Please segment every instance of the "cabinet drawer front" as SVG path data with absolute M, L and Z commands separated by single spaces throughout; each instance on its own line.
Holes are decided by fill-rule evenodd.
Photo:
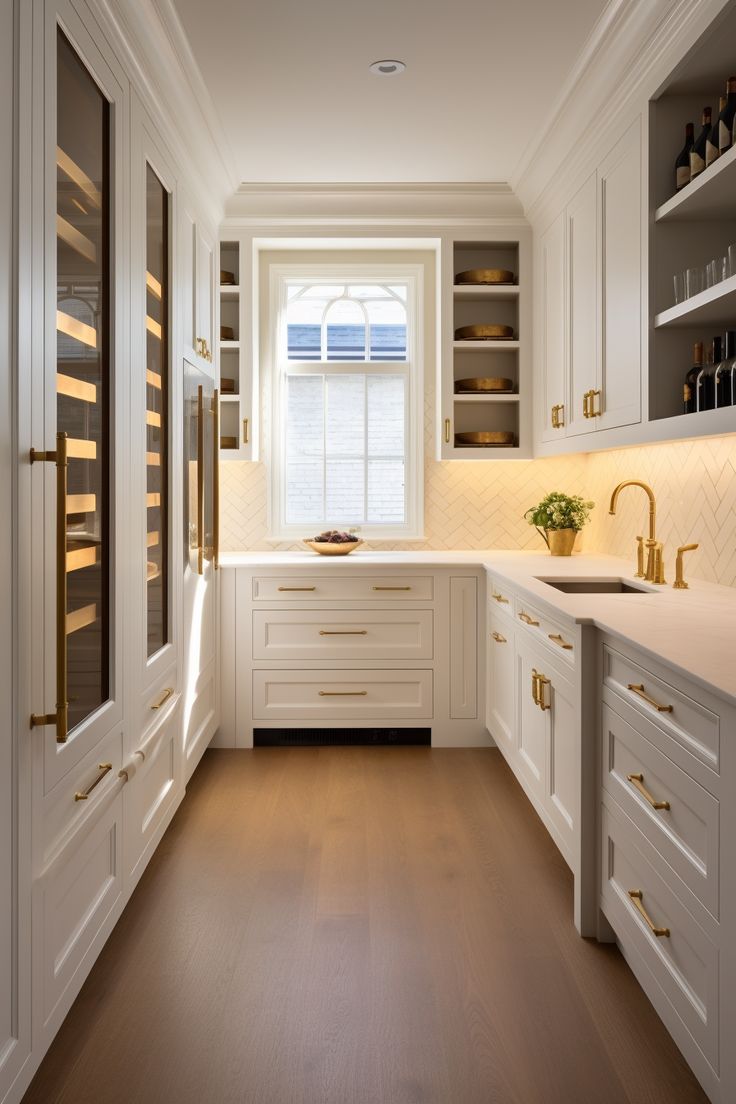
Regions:
M 320 601 L 431 601 L 433 597 L 433 577 L 401 575 L 391 576 L 374 576 L 352 573 L 347 569 L 345 573 L 326 576 L 316 571 L 300 576 L 268 577 L 253 577 L 253 600 L 273 602 Z
M 150 846 L 158 830 L 179 799 L 182 788 L 178 785 L 178 739 L 181 722 L 181 714 L 178 708 L 170 714 L 157 733 L 148 740 L 143 761 L 134 755 L 135 772 L 124 787 L 125 837 L 125 859 L 127 876 L 136 881 L 151 853 Z
M 254 610 L 253 615 L 253 657 L 257 660 L 391 659 L 416 660 L 431 659 L 433 655 L 433 612 L 429 610 L 408 610 L 402 611 L 309 611 Z
M 504 581 L 495 577 L 489 575 L 487 578 L 487 593 L 489 606 L 491 610 L 496 610 L 507 613 L 509 616 L 513 616 L 513 595 Z
M 430 718 L 432 714 L 432 672 L 427 670 L 316 671 L 253 671 L 253 714 L 255 719 L 283 719 L 295 722 L 310 719 L 373 719 L 401 720 L 411 718 Z
M 111 732 L 92 752 L 88 753 L 80 764 L 66 775 L 46 798 L 44 804 L 43 853 L 43 867 L 47 865 L 80 826 L 98 813 L 109 801 L 114 791 L 120 790 L 122 783 L 118 776 L 122 761 L 122 732 Z M 88 793 L 86 798 L 76 797 Z
M 572 625 L 565 627 L 531 604 L 521 596 L 516 596 L 514 603 L 515 620 L 529 633 L 530 637 L 541 641 L 554 652 L 554 654 L 571 665 L 575 663 L 576 639 L 576 629 Z
M 658 725 L 714 771 L 719 772 L 720 754 L 720 724 L 718 715 L 623 654 L 605 645 L 603 660 L 603 683 L 617 693 L 637 711 Z
M 106 812 L 83 837 L 79 846 L 67 848 L 62 857 L 43 876 L 40 882 L 42 938 L 38 968 L 42 972 L 43 1003 L 41 1012 L 45 1026 L 83 960 L 92 947 L 120 897 L 122 888 L 121 868 L 122 794 L 118 795 Z
M 718 1070 L 718 951 L 667 883 L 667 866 L 662 863 L 662 875 L 648 860 L 638 846 L 641 836 L 631 822 L 604 804 L 602 822 L 601 901 L 603 910 L 625 948 L 629 945 L 645 964 L 654 981 L 713 1067 Z M 637 891 L 641 893 L 638 903 L 655 926 L 669 931 L 669 935 L 656 936 L 630 894 Z M 667 1022 L 666 1010 L 655 999 L 655 1004 Z M 644 987 L 648 990 L 647 979 L 641 978 Z
M 718 916 L 719 822 L 719 802 L 609 707 L 603 705 L 602 784 L 688 887 L 714 916 Z M 667 803 L 668 808 L 656 808 L 655 804 Z

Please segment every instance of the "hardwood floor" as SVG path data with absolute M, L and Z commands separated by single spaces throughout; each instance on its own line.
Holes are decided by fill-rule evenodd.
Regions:
M 704 1095 L 617 950 L 579 939 L 572 925 L 572 877 L 497 751 L 378 748 L 209 751 L 191 784 L 188 795 L 24 1098 L 24 1104 L 618 1104 L 704 1104 Z

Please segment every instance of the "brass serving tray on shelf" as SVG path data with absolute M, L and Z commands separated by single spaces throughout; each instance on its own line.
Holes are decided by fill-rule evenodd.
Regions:
M 234 330 L 231 326 L 221 325 L 220 330 L 220 341 L 234 341 Z
M 466 340 L 512 340 L 514 336 L 514 330 L 512 326 L 496 324 L 474 324 L 460 327 L 455 330 L 455 340 L 461 341 Z
M 474 432 L 459 432 L 455 434 L 455 446 L 482 448 L 515 446 L 515 434 L 510 431 L 476 431 Z
M 455 381 L 455 394 L 502 393 L 514 393 L 514 387 L 513 380 L 508 378 L 484 377 L 462 378 Z
M 515 280 L 514 273 L 510 270 L 498 269 L 486 269 L 485 268 L 468 270 L 458 273 L 455 278 L 455 284 L 486 285 L 493 285 L 514 284 Z
M 235 380 L 227 377 L 221 377 L 220 384 L 221 394 L 235 394 Z
M 220 441 L 220 445 L 221 449 L 236 449 L 238 446 L 238 439 L 234 436 L 221 436 Z
M 220 270 L 220 284 L 225 286 L 230 285 L 235 285 L 235 278 L 234 273 L 226 270 Z

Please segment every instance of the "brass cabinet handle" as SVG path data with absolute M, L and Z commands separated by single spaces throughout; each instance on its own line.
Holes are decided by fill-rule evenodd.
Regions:
M 499 633 L 494 631 L 491 635 L 494 640 L 498 643 L 507 643 L 507 639 L 503 635 Z
M 449 444 L 450 440 L 450 433 L 451 423 L 449 418 L 444 419 L 444 437 L 445 443 Z
M 244 417 L 243 422 L 243 445 L 249 445 L 249 419 Z
M 502 595 L 494 592 L 492 596 L 494 600 L 501 604 L 508 604 L 509 600 Z
M 219 569 L 220 521 L 220 421 L 219 390 L 215 389 L 213 399 L 213 529 L 213 544 L 212 555 L 214 568 Z
M 412 589 L 411 586 L 372 586 L 372 591 L 409 591 Z
M 558 429 L 563 428 L 565 424 L 564 419 L 564 404 L 554 404 L 551 409 L 551 425 L 553 429 Z
M 632 784 L 651 806 L 656 810 L 670 810 L 670 802 L 666 800 L 657 801 L 644 785 L 644 777 L 642 773 L 634 773 L 626 775 L 628 782 Z
M 602 412 L 600 409 L 596 409 L 596 398 L 601 396 L 601 391 L 598 389 L 594 389 L 590 391 L 590 411 L 589 416 L 593 418 L 601 416 Z
M 540 703 L 539 698 L 538 682 L 539 676 L 536 670 L 532 668 L 531 679 L 531 688 L 532 698 L 535 705 L 539 706 Z
M 319 636 L 344 635 L 367 635 L 367 630 L 319 630 Z
M 589 409 L 589 403 L 591 392 L 587 391 L 582 395 L 583 403 L 583 417 L 587 419 L 591 416 Z
M 656 926 L 647 912 L 643 905 L 643 892 L 638 889 L 628 890 L 628 895 L 631 899 L 632 903 L 644 920 L 652 934 L 657 938 L 670 936 L 670 929 L 667 927 L 662 927 Z
M 161 695 L 150 707 L 153 710 L 157 710 L 161 708 L 169 698 L 174 694 L 174 687 L 169 687 L 164 690 Z
M 198 388 L 197 413 L 197 527 L 197 552 L 198 558 L 197 571 L 201 576 L 204 572 L 204 411 L 203 388 L 200 384 Z
M 112 769 L 112 763 L 100 763 L 98 766 L 99 774 L 86 790 L 75 793 L 74 798 L 75 802 L 86 800 L 97 786 Z
M 536 696 L 535 701 L 542 711 L 547 711 L 551 709 L 551 705 L 546 703 L 545 696 L 545 687 L 552 684 L 550 679 L 535 670 L 532 672 L 536 679 Z
M 355 691 L 346 691 L 342 692 L 326 691 L 321 690 L 317 693 L 321 696 L 367 696 L 367 690 Z
M 66 551 L 67 537 L 66 533 L 67 515 L 68 463 L 67 434 L 59 431 L 56 436 L 56 450 L 44 452 L 31 450 L 30 457 L 31 463 L 38 461 L 53 462 L 56 466 L 56 515 L 55 534 L 56 556 L 55 574 L 56 582 L 56 708 L 54 713 L 38 715 L 32 714 L 30 722 L 32 728 L 54 725 L 56 729 L 56 742 L 62 744 L 68 740 L 68 699 L 67 634 L 67 568 Z
M 563 637 L 559 634 L 548 634 L 548 638 L 559 646 L 565 650 L 573 650 L 573 644 L 565 641 Z
M 527 612 L 522 611 L 518 616 L 521 621 L 528 625 L 533 626 L 539 626 L 540 622 L 536 620 L 526 613 Z
M 673 712 L 673 705 L 662 705 L 648 695 L 646 692 L 643 684 L 627 684 L 627 688 L 654 708 L 658 712 L 665 713 L 669 713 Z
M 316 590 L 316 586 L 279 586 L 278 589 L 279 592 L 312 592 Z

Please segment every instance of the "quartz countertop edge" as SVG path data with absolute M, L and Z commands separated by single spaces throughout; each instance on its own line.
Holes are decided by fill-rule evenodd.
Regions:
M 588 624 L 619 639 L 728 701 L 736 705 L 736 589 L 689 578 L 688 590 L 673 589 L 674 563 L 667 564 L 667 585 L 656 586 L 634 578 L 633 561 L 598 553 L 577 553 L 570 557 L 552 557 L 545 553 L 498 550 L 368 551 L 358 550 L 345 557 L 323 557 L 307 551 L 228 553 L 219 558 L 222 568 L 297 568 L 321 573 L 366 568 L 435 568 L 464 566 L 483 568 L 524 591 L 531 600 L 543 604 L 549 612 L 583 625 Z M 616 577 L 648 589 L 646 594 L 568 594 L 549 586 L 543 579 L 587 578 L 591 579 Z

